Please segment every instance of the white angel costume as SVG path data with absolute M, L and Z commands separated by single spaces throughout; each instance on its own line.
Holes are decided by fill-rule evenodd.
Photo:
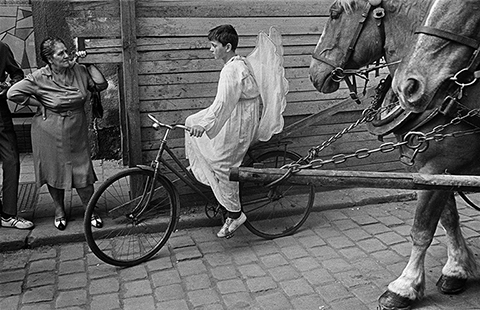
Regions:
M 229 170 L 233 167 L 239 167 L 250 145 L 258 140 L 267 141 L 274 134 L 280 132 L 283 128 L 283 118 L 281 114 L 285 107 L 285 97 L 288 87 L 284 74 L 282 54 L 280 35 L 272 27 L 270 34 L 273 40 L 264 33 L 260 33 L 256 49 L 247 57 L 235 56 L 226 63 L 221 71 L 216 96 L 211 106 L 188 117 L 185 122 L 186 126 L 200 125 L 207 131 L 200 138 L 192 137 L 186 131 L 185 140 L 185 151 L 193 173 L 199 181 L 211 187 L 219 203 L 229 211 L 234 212 L 241 211 L 238 182 L 229 181 Z M 260 107 L 263 101 L 262 119 L 260 120 Z M 272 107 L 271 101 L 276 101 Z

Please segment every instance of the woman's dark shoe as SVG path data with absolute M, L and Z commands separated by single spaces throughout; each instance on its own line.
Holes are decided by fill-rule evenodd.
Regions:
M 54 225 L 57 229 L 62 231 L 66 229 L 67 222 L 65 217 L 61 217 L 59 218 L 55 218 L 54 223 Z
M 91 218 L 91 223 L 92 227 L 98 228 L 102 228 L 103 226 L 103 222 L 101 218 L 97 215 L 95 214 L 93 214 Z

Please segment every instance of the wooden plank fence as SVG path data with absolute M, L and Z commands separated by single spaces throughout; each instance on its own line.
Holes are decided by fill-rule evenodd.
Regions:
M 68 22 L 72 36 L 85 37 L 89 63 L 122 63 L 122 99 L 124 147 L 130 165 L 147 162 L 153 158 L 161 133 L 152 129 L 146 113 L 151 113 L 164 123 L 184 122 L 187 116 L 210 105 L 215 95 L 218 78 L 222 63 L 212 58 L 206 36 L 208 30 L 222 23 L 233 24 L 240 36 L 238 53 L 245 56 L 253 50 L 259 30 L 267 32 L 272 25 L 282 33 L 285 53 L 284 62 L 290 90 L 287 96 L 287 107 L 284 115 L 286 126 L 306 117 L 336 105 L 348 96 L 345 85 L 334 94 L 320 94 L 309 81 L 308 70 L 312 53 L 328 18 L 332 0 L 298 0 L 292 1 L 270 0 L 170 0 L 166 1 L 140 0 L 135 1 L 127 0 L 108 1 L 96 0 L 69 0 Z M 304 156 L 311 147 L 319 144 L 360 117 L 363 107 L 352 103 L 349 107 L 327 119 L 320 120 L 290 136 L 293 144 L 288 147 Z M 350 153 L 362 148 L 374 148 L 381 144 L 376 137 L 369 134 L 362 125 L 324 151 L 326 157 L 339 153 Z M 398 161 L 398 153 L 376 155 L 364 160 L 353 160 L 328 169 L 346 169 L 380 171 L 392 171 L 404 169 Z M 177 133 L 170 142 L 176 154 L 184 159 L 184 144 L 183 133 Z

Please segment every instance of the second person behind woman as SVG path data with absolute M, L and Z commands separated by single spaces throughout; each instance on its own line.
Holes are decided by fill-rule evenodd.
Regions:
M 108 85 L 102 73 L 93 64 L 87 67 L 72 60 L 62 39 L 58 38 L 46 38 L 40 45 L 40 56 L 47 64 L 13 86 L 8 92 L 8 98 L 18 104 L 36 106 L 37 112 L 32 121 L 31 133 L 36 182 L 38 187 L 47 184 L 49 192 L 54 202 L 55 208 L 54 224 L 57 229 L 64 230 L 67 224 L 64 199 L 65 189 L 75 188 L 85 208 L 94 192 L 93 184 L 97 179 L 91 159 L 87 122 L 84 106 L 91 91 L 101 91 L 106 89 Z M 92 226 L 101 228 L 103 224 L 100 217 L 94 215 L 91 219 Z

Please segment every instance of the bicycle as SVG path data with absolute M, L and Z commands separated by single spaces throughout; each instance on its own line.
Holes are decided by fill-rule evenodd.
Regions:
M 85 212 L 84 229 L 87 243 L 94 254 L 104 262 L 118 266 L 133 266 L 146 261 L 152 257 L 164 246 L 175 229 L 180 215 L 180 196 L 174 183 L 180 180 L 206 201 L 205 212 L 210 219 L 225 211 L 206 189 L 210 188 L 199 182 L 169 147 L 167 143 L 169 134 L 176 129 L 189 130 L 186 126 L 178 124 L 168 125 L 162 123 L 149 113 L 154 129 L 166 129 L 155 158 L 150 166 L 142 165 L 126 169 L 110 177 L 96 190 L 89 203 Z M 265 184 L 243 183 L 240 187 L 242 210 L 247 216 L 245 227 L 254 234 L 267 239 L 291 235 L 300 228 L 310 214 L 315 196 L 314 185 L 303 185 L 281 184 L 268 188 Z M 263 151 L 266 145 L 250 148 L 243 165 L 270 168 L 277 168 L 298 160 L 302 157 L 294 152 L 285 149 L 288 142 L 284 142 L 284 149 Z M 93 228 L 89 220 L 94 212 L 103 218 L 103 228 Z M 161 169 L 171 171 L 178 179 L 170 180 Z M 166 158 L 165 153 L 169 155 L 170 161 Z

